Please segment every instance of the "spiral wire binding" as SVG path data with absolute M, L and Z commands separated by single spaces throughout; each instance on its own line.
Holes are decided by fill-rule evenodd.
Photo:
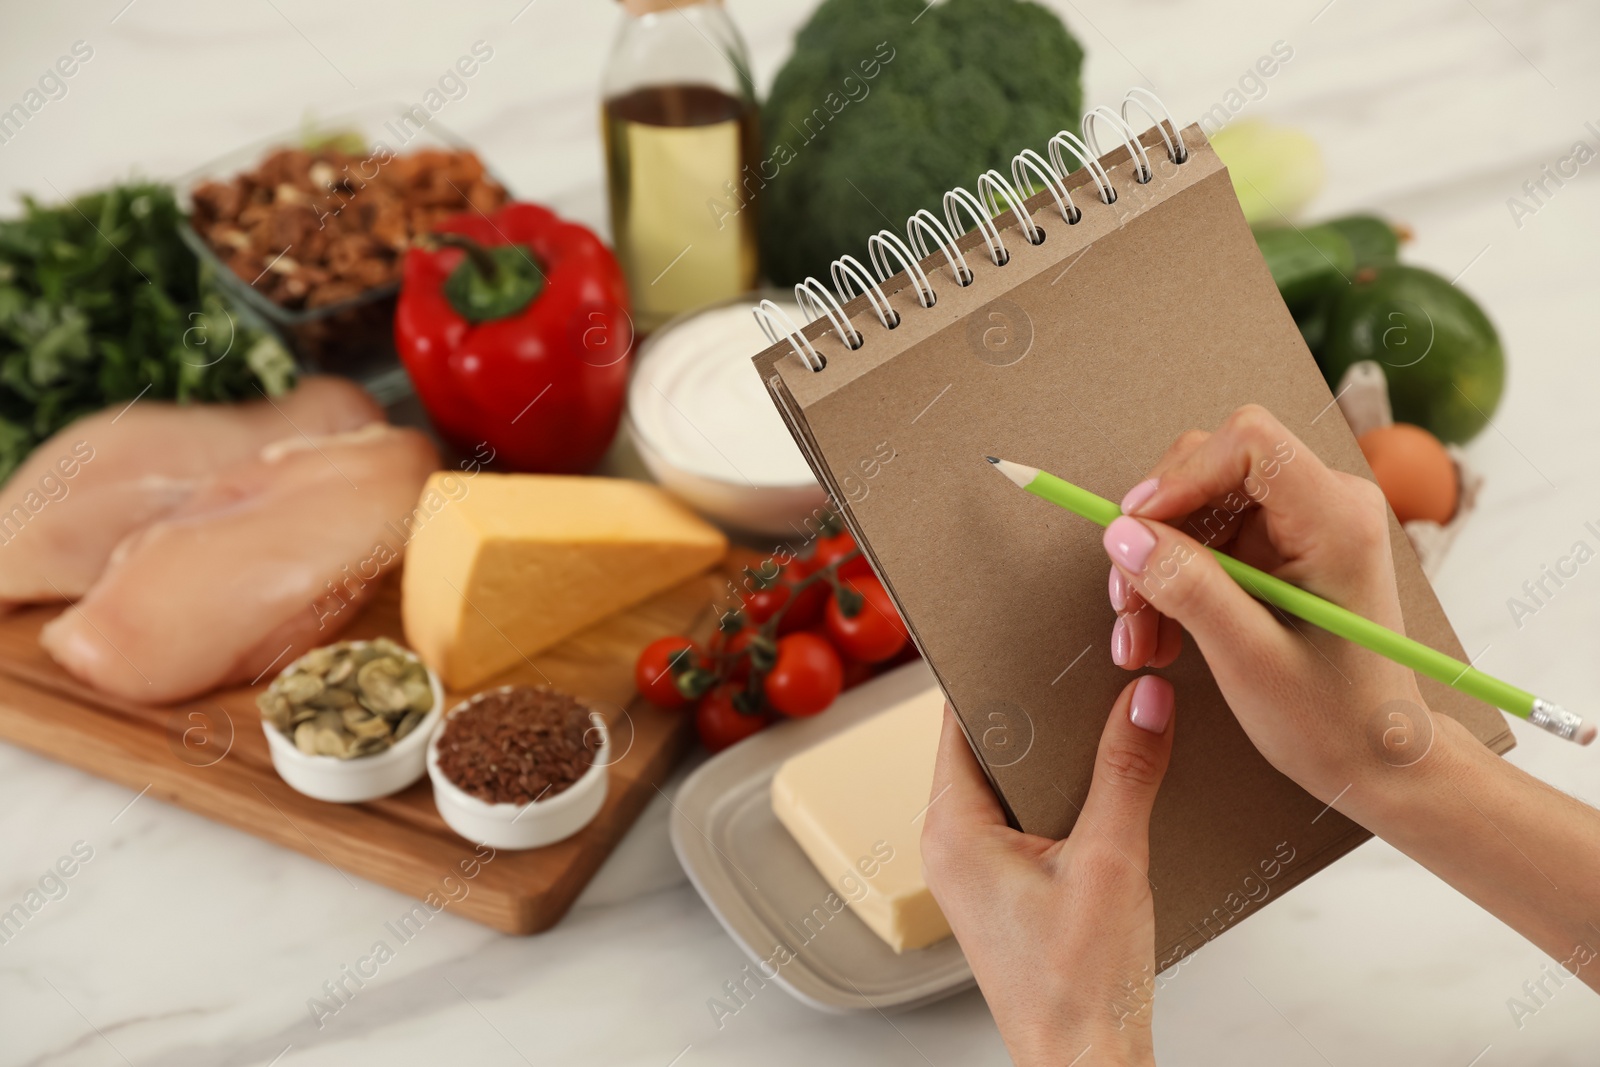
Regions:
M 1154 177 L 1148 157 L 1138 138 L 1122 118 L 1108 107 L 1102 105 L 1087 113 L 1083 120 L 1083 133 L 1093 155 L 1097 158 L 1104 154 L 1099 144 L 1097 119 L 1110 123 L 1122 139 L 1130 154 L 1130 158 L 1138 165 L 1138 175 L 1136 179 L 1141 185 L 1147 183 Z
M 834 261 L 831 270 L 836 291 L 843 296 L 846 303 L 856 295 L 866 296 L 884 329 L 893 329 L 899 325 L 900 317 L 892 307 L 878 282 L 856 258 L 847 254 Z M 848 283 L 854 281 L 859 292 L 852 295 Z
M 1042 244 L 1044 237 L 1043 228 L 1036 227 L 1031 217 L 1024 209 L 1015 189 L 998 171 L 991 169 L 978 178 L 979 195 L 988 214 L 992 217 L 1001 213 L 996 196 L 1002 197 L 1017 219 L 1028 243 L 1032 245 Z
M 1003 267 L 1010 259 L 995 218 L 1008 208 L 1017 219 L 1023 239 L 1034 245 L 1044 243 L 1045 233 L 1023 206 L 1038 182 L 1049 192 L 1066 224 L 1076 224 L 1083 218 L 1064 181 L 1069 171 L 1063 153 L 1070 153 L 1089 172 L 1103 204 L 1114 204 L 1118 195 L 1105 168 L 1100 163 L 1099 125 L 1108 125 L 1128 149 L 1140 185 L 1150 182 L 1154 175 L 1148 154 L 1129 122 L 1129 108 L 1136 107 L 1155 124 L 1173 165 L 1187 163 L 1190 154 L 1169 111 L 1153 92 L 1138 86 L 1126 93 L 1118 112 L 1102 105 L 1084 114 L 1079 135 L 1063 129 L 1047 142 L 1048 159 L 1032 149 L 1024 149 L 1012 159 L 1010 180 L 994 168 L 978 176 L 977 195 L 959 186 L 943 197 L 944 221 L 924 207 L 906 221 L 906 240 L 887 228 L 869 237 L 867 244 L 871 270 L 850 254 L 831 263 L 832 290 L 812 276 L 794 287 L 795 299 L 809 324 L 822 316 L 851 351 L 866 343 L 843 307 L 857 296 L 864 297 L 885 330 L 892 330 L 902 322 L 881 285 L 903 269 L 915 288 L 919 305 L 932 308 L 938 297 L 921 263 L 936 248 L 943 254 L 957 286 L 971 285 L 975 277 L 956 241 L 967 232 L 960 217 L 964 210 L 981 233 L 992 264 Z M 815 373 L 826 368 L 826 360 L 782 307 L 767 298 L 751 309 L 765 336 L 775 345 L 786 336 L 799 359 Z
M 1017 188 L 1023 192 L 1024 198 L 1033 195 L 1034 187 L 1031 175 L 1040 179 L 1044 186 L 1052 195 L 1064 220 L 1069 224 L 1076 224 L 1081 218 L 1081 210 L 1076 207 L 1064 183 L 1057 174 L 1055 169 L 1032 149 L 1025 149 L 1013 159 L 1012 166 L 1013 181 Z
M 931 308 L 936 301 L 936 295 L 918 260 L 904 241 L 891 231 L 886 228 L 868 239 L 869 256 L 880 281 L 888 280 L 896 273 L 887 264 L 888 255 L 892 254 L 897 258 L 913 283 L 917 286 L 919 303 L 925 308 Z
M 1175 165 L 1181 165 L 1188 160 L 1188 151 L 1183 142 L 1181 132 L 1172 121 L 1164 105 L 1154 93 L 1141 87 L 1135 87 L 1126 93 L 1120 108 L 1121 118 L 1125 124 L 1129 124 L 1129 106 L 1137 106 L 1157 129 L 1166 147 L 1169 158 Z M 1157 108 L 1166 119 L 1165 126 L 1152 108 Z M 1168 126 L 1172 127 L 1172 137 L 1168 135 Z
M 797 302 L 809 321 L 814 321 L 819 314 L 825 315 L 835 330 L 845 341 L 848 348 L 852 350 L 859 348 L 864 342 L 862 335 L 854 329 L 834 293 L 814 277 L 809 277 L 803 282 L 796 285 L 794 290 Z
M 956 284 L 963 287 L 970 284 L 974 277 L 963 254 L 942 222 L 925 207 L 908 219 L 907 230 L 919 259 L 926 258 L 932 254 L 924 242 L 923 237 L 929 234 L 947 260 Z
M 1098 189 L 1101 202 L 1108 205 L 1115 203 L 1117 196 L 1116 190 L 1110 183 L 1109 176 L 1096 157 L 1076 134 L 1065 130 L 1057 133 L 1047 145 L 1050 157 L 1050 164 L 1062 180 L 1071 171 L 1062 159 L 1063 149 L 1072 153 L 1094 181 Z
M 967 231 L 960 223 L 960 210 L 964 208 L 978 227 L 988 249 L 991 260 L 997 266 L 1004 266 L 1010 259 L 998 230 L 978 198 L 963 187 L 957 187 L 944 194 L 943 203 L 945 214 L 951 233 L 958 237 Z M 983 183 L 980 175 L 980 190 Z

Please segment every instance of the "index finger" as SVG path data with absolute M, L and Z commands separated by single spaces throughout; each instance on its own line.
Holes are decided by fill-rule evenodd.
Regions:
M 1319 514 L 1335 484 L 1333 472 L 1271 413 L 1256 405 L 1247 405 L 1234 412 L 1220 428 L 1159 475 L 1154 490 L 1128 510 L 1130 514 L 1163 521 L 1197 512 L 1210 501 L 1235 497 L 1241 510 L 1251 502 L 1276 515 Z

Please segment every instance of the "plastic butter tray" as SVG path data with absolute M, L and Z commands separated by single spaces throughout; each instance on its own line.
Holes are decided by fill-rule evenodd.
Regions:
M 837 1013 L 907 1010 L 920 1007 L 972 986 L 972 972 L 954 938 L 898 956 L 847 908 L 833 912 L 828 905 L 832 890 L 772 812 L 769 791 L 775 771 L 786 759 L 936 684 L 926 665 L 917 661 L 842 694 L 834 706 L 816 717 L 776 725 L 708 760 L 684 782 L 676 798 L 670 828 L 673 847 L 690 880 L 724 928 L 765 976 L 811 1007 Z

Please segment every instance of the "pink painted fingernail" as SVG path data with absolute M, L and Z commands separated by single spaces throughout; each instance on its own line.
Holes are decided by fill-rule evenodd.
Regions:
M 1154 734 L 1163 734 L 1171 721 L 1174 709 L 1174 692 L 1170 683 L 1155 675 L 1146 675 L 1139 678 L 1135 685 L 1130 706 L 1130 720 L 1135 726 Z
M 1118 617 L 1114 625 L 1111 637 L 1111 651 L 1113 662 L 1118 666 L 1125 666 L 1131 657 L 1131 636 L 1127 617 Z
M 1158 486 L 1158 479 L 1148 479 L 1131 488 L 1120 503 L 1121 510 L 1125 515 L 1134 513 L 1137 509 L 1154 495 Z
M 1125 569 L 1136 574 L 1141 574 L 1156 544 L 1156 537 L 1145 525 L 1135 519 L 1124 516 L 1112 521 L 1106 529 L 1103 538 L 1103 544 L 1111 559 Z
M 1118 612 L 1125 610 L 1127 603 L 1127 582 L 1121 570 L 1111 567 L 1109 574 L 1109 584 L 1108 588 L 1110 603 L 1114 610 Z

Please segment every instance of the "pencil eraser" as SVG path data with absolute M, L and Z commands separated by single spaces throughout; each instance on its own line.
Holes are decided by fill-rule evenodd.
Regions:
M 1575 739 L 1579 745 L 1589 745 L 1596 739 L 1597 733 L 1597 726 L 1592 723 L 1586 723 L 1579 730 Z

